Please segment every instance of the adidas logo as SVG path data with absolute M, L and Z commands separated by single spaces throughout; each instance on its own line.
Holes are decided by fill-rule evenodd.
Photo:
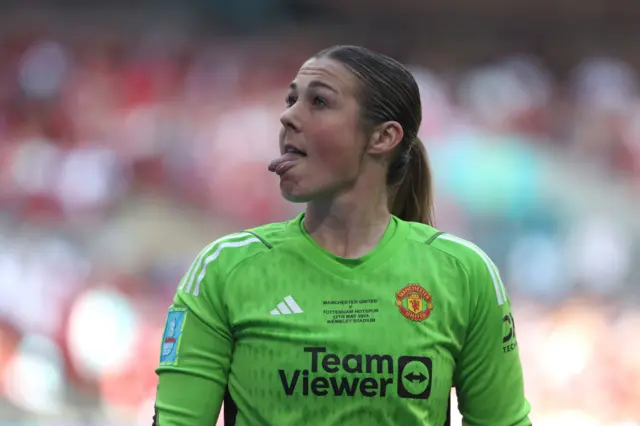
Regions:
M 303 313 L 303 311 L 292 297 L 293 296 L 287 296 L 284 301 L 278 304 L 276 309 L 270 310 L 270 315 L 279 315 L 298 314 Z

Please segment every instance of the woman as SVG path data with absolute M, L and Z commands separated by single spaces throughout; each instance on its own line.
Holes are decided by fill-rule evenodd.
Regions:
M 204 248 L 182 280 L 169 312 L 162 347 L 155 417 L 159 425 L 213 425 L 224 399 L 226 425 L 446 425 L 450 390 L 455 385 L 465 425 L 500 426 L 530 425 L 510 304 L 494 263 L 475 245 L 433 229 L 430 170 L 424 148 L 417 135 L 421 119 L 420 92 L 411 74 L 395 60 L 359 47 L 341 46 L 322 51 L 303 65 L 288 91 L 280 136 L 280 155 L 268 168 L 279 176 L 282 195 L 289 201 L 307 203 L 306 212 L 290 222 L 271 224 L 223 238 Z

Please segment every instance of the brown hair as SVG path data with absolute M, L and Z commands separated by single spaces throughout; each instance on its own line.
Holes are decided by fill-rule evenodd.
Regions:
M 391 213 L 403 220 L 423 223 L 434 227 L 434 210 L 431 172 L 426 149 L 417 135 L 421 123 L 422 115 L 419 88 L 412 74 L 399 62 L 389 57 L 358 46 L 335 46 L 320 52 L 315 57 L 326 57 L 338 61 L 353 73 L 360 82 L 359 100 L 362 110 L 363 119 L 367 126 L 374 126 L 389 121 L 396 121 L 403 127 L 404 135 L 389 166 L 387 181 L 389 189 L 389 206 Z

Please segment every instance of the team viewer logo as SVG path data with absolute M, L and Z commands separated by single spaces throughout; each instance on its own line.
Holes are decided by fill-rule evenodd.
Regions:
M 401 356 L 398 360 L 399 378 L 397 391 L 399 396 L 403 398 L 420 399 L 424 399 L 429 398 L 431 391 L 432 359 L 425 357 Z
M 406 356 L 393 356 L 388 354 L 356 353 L 341 354 L 329 352 L 327 347 L 304 347 L 303 352 L 309 356 L 307 365 L 294 370 L 290 366 L 278 370 L 283 390 L 286 396 L 301 395 L 305 397 L 312 396 L 384 398 L 396 395 L 401 398 L 416 399 L 429 399 L 431 392 L 433 377 L 433 366 L 432 359 L 428 357 Z
M 402 315 L 413 321 L 422 321 L 429 317 L 433 308 L 432 297 L 424 288 L 417 284 L 409 284 L 396 294 L 396 303 Z

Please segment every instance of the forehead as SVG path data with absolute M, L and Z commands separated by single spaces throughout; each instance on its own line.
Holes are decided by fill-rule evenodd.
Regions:
M 293 83 L 298 87 L 308 86 L 313 81 L 324 83 L 330 86 L 339 93 L 353 93 L 356 86 L 356 80 L 351 72 L 339 62 L 328 58 L 320 57 L 322 58 L 311 58 L 304 63 L 300 69 Z

